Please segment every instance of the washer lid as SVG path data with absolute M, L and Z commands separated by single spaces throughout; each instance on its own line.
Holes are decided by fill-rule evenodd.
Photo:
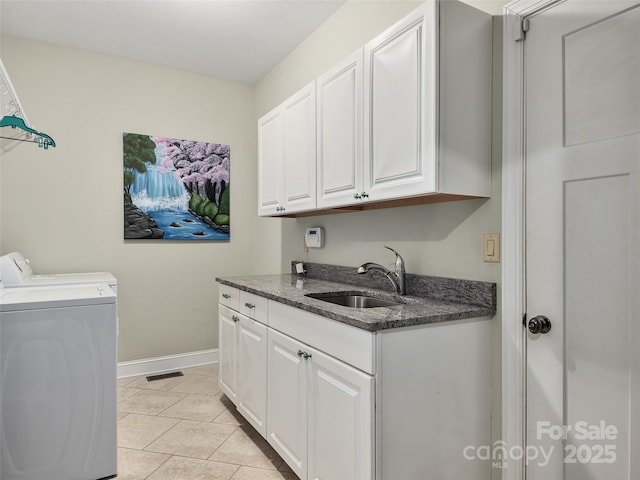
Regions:
M 112 286 L 117 286 L 117 279 L 109 272 L 90 272 L 88 273 L 70 273 L 60 274 L 38 275 L 32 275 L 20 285 L 14 285 L 5 283 L 5 286 L 29 286 L 70 285 L 93 284 L 103 283 Z
M 107 304 L 115 304 L 117 298 L 109 286 L 104 284 L 86 286 L 77 286 L 43 287 L 5 288 L 0 291 L 0 312 L 4 312 L 28 310 Z

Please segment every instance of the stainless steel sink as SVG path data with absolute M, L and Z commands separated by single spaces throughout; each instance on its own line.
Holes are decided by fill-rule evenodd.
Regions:
M 344 294 L 340 293 L 336 294 L 307 294 L 306 296 L 331 303 L 354 308 L 364 308 L 387 307 L 395 306 L 401 304 L 400 302 L 390 301 L 368 295 L 364 292 L 356 294 Z

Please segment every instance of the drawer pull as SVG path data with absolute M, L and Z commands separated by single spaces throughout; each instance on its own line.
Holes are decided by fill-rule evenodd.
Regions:
M 297 354 L 299 357 L 303 357 L 305 360 L 311 358 L 312 356 L 312 355 L 299 349 L 297 352 Z
M 248 308 L 251 309 L 255 308 L 255 305 L 247 302 L 247 303 L 243 304 Z
M 239 322 L 240 318 L 235 315 L 232 315 L 232 319 L 235 323 Z
M 222 296 L 225 299 L 230 299 L 231 297 L 232 296 L 226 293 L 223 293 Z

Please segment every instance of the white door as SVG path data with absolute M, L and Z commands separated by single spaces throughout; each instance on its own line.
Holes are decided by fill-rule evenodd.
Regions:
M 308 363 L 310 368 L 309 427 L 309 440 L 308 451 L 310 480 L 331 479 L 368 480 L 373 479 L 373 463 L 374 433 L 373 429 L 374 383 L 373 377 L 318 351 L 309 349 Z
M 266 401 L 267 389 L 266 385 L 267 371 L 265 360 L 267 356 L 267 327 L 240 314 L 238 337 L 238 409 L 257 431 L 264 437 L 266 436 Z
M 526 114 L 526 266 L 528 330 L 545 329 L 543 316 L 549 319 L 551 329 L 546 333 L 527 333 L 527 479 L 614 480 L 640 479 L 640 180 L 640 1 L 566 0 L 531 17 L 525 42 Z
M 303 354 L 303 345 L 296 341 L 269 328 L 268 332 L 267 379 L 267 440 L 300 479 L 305 480 L 307 475 L 307 377 L 305 360 Z
M 317 206 L 322 208 L 348 205 L 359 201 L 362 193 L 363 171 L 362 157 L 363 89 L 362 65 L 364 52 L 360 49 L 317 79 Z
M 237 324 L 240 315 L 225 306 L 219 305 L 219 384 L 225 394 L 237 405 L 237 359 L 238 329 Z

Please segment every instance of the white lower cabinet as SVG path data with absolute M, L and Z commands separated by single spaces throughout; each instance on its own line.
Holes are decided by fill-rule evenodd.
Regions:
M 302 479 L 307 479 L 307 397 L 308 393 L 307 384 L 307 371 L 304 357 L 297 355 L 304 345 L 287 336 L 280 334 L 273 329 L 269 329 L 268 337 L 267 370 L 268 379 L 267 394 L 267 416 L 268 420 L 267 431 L 267 440 L 286 462 L 298 477 Z
M 364 480 L 373 478 L 374 437 L 373 433 L 374 417 L 374 378 L 339 361 L 332 357 L 308 348 L 312 356 L 308 359 L 310 377 L 308 411 L 308 479 L 345 479 Z
M 268 370 L 267 374 L 268 412 L 267 439 L 300 479 L 344 479 L 363 480 L 372 478 L 374 438 L 373 434 L 374 384 L 373 377 L 279 332 L 269 328 L 268 339 Z
M 218 324 L 219 336 L 219 385 L 228 398 L 237 404 L 238 362 L 238 330 L 237 319 L 239 314 L 224 306 L 219 305 L 219 320 Z
M 490 322 L 488 317 L 428 324 L 370 332 L 271 300 L 221 286 L 219 312 L 220 386 L 245 418 L 271 445 L 301 480 L 456 480 L 460 479 L 489 480 L 491 476 L 491 461 L 468 456 L 478 448 L 492 445 L 490 430 L 491 390 Z M 229 306 L 250 312 L 245 316 Z
M 267 326 L 224 306 L 219 305 L 219 383 L 223 391 L 233 402 L 238 410 L 263 437 L 266 435 L 266 365 L 265 360 L 267 353 Z
M 266 388 L 267 370 L 265 360 L 267 353 L 267 327 L 258 322 L 240 315 L 238 337 L 238 400 L 237 407 L 240 412 L 263 437 L 266 435 Z

